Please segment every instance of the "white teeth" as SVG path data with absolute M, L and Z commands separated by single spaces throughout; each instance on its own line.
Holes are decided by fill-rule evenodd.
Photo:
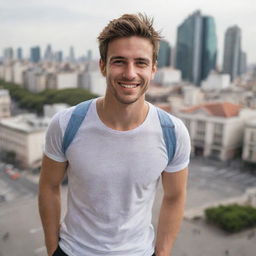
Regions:
M 126 88 L 135 88 L 138 86 L 133 84 L 134 85 L 123 84 L 119 84 L 123 87 Z

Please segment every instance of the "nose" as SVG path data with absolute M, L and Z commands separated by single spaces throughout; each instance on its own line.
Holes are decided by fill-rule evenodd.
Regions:
M 135 68 L 133 63 L 128 63 L 125 68 L 123 75 L 123 79 L 124 78 L 128 80 L 132 80 L 136 78 L 136 68 Z

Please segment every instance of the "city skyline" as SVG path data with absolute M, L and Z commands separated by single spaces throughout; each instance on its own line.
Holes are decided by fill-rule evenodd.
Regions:
M 253 0 L 239 0 L 233 3 L 229 0 L 209 2 L 192 0 L 189 3 L 183 0 L 169 2 L 165 0 L 155 1 L 157 0 L 137 2 L 133 0 L 129 1 L 129 6 L 124 5 L 118 1 L 114 0 L 106 2 L 97 0 L 93 2 L 77 0 L 71 3 L 65 0 L 61 1 L 56 0 L 53 4 L 48 0 L 42 1 L 35 1 L 27 0 L 20 2 L 13 0 L 0 4 L 1 13 L 0 18 L 0 33 L 4 35 L 0 43 L 1 55 L 5 47 L 22 48 L 24 57 L 28 57 L 30 48 L 36 45 L 40 46 L 43 53 L 48 43 L 51 44 L 54 51 L 63 51 L 66 57 L 69 51 L 70 46 L 74 46 L 76 56 L 86 55 L 87 50 L 92 49 L 94 57 L 98 58 L 97 40 L 97 36 L 102 29 L 109 20 L 117 17 L 124 13 L 133 13 L 142 12 L 154 17 L 156 28 L 162 31 L 165 40 L 169 41 L 172 48 L 176 43 L 178 26 L 191 14 L 197 10 L 201 10 L 206 15 L 212 16 L 215 19 L 218 44 L 218 65 L 222 66 L 224 45 L 224 35 L 228 27 L 235 25 L 240 26 L 242 33 L 242 48 L 247 54 L 249 63 L 256 63 L 256 53 L 254 49 L 256 42 L 256 28 L 253 26 L 255 18 L 256 5 Z M 100 4 L 101 8 L 97 8 Z

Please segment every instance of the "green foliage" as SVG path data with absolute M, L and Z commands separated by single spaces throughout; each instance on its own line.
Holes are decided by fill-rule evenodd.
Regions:
M 250 206 L 243 206 L 235 204 L 232 205 L 213 207 L 205 210 L 205 213 L 207 220 L 219 226 L 224 230 L 231 233 L 237 232 L 243 230 L 247 228 L 256 226 L 256 208 L 254 208 Z
M 97 95 L 91 93 L 87 90 L 79 88 L 71 88 L 60 90 L 47 89 L 39 93 L 33 93 L 19 86 L 12 83 L 8 83 L 0 80 L 0 88 L 3 88 L 9 90 L 11 97 L 18 103 L 21 108 L 27 109 L 33 112 L 42 113 L 43 109 L 43 105 L 48 104 L 61 103 L 65 103 L 71 106 L 75 105 L 83 101 L 93 98 L 97 97 Z

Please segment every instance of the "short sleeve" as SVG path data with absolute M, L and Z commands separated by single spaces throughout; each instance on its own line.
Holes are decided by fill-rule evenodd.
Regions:
M 63 134 L 62 130 L 60 126 L 60 118 L 61 112 L 58 113 L 54 115 L 46 132 L 45 142 L 45 146 L 44 151 L 45 155 L 54 160 L 58 162 L 63 162 L 67 161 L 65 155 L 62 151 L 62 146 Z
M 169 172 L 176 172 L 181 170 L 187 167 L 189 163 L 190 159 L 191 145 L 190 141 L 190 137 L 187 129 L 183 122 L 179 119 L 175 117 L 172 116 L 172 119 L 175 126 L 176 142 L 176 147 L 175 154 L 172 161 L 171 161 L 164 171 Z

